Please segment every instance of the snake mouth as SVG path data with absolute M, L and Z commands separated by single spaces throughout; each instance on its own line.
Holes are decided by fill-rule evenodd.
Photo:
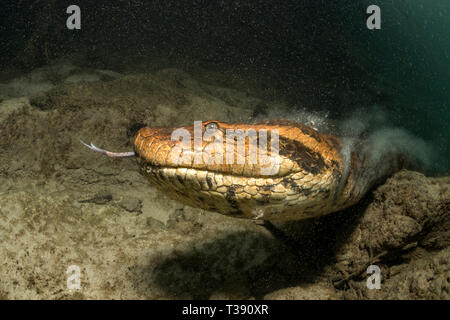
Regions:
M 202 173 L 208 173 L 206 174 L 227 176 L 245 179 L 268 179 L 283 178 L 293 173 L 286 170 L 282 173 L 277 167 L 272 170 L 265 169 L 270 174 L 252 174 L 252 172 L 245 171 L 244 165 L 233 165 L 235 170 L 230 170 L 226 171 L 222 170 L 223 165 L 208 166 L 200 165 L 191 165 L 193 166 L 185 165 L 168 165 L 156 163 L 148 162 L 144 159 L 141 159 L 141 167 L 147 170 L 155 172 L 159 171 L 166 172 L 183 172 L 188 171 L 194 174 L 197 172 Z
M 222 194 L 238 192 L 241 189 L 250 196 L 270 196 L 275 194 L 274 198 L 279 198 L 280 195 L 291 195 L 304 193 L 307 194 L 311 193 L 322 184 L 317 178 L 310 174 L 302 172 L 298 172 L 281 177 L 249 177 L 236 175 L 232 175 L 224 173 L 193 168 L 178 167 L 176 168 L 146 164 L 140 167 L 143 174 L 152 182 L 165 188 L 183 190 L 183 191 L 192 189 L 196 191 L 213 192 L 218 192 Z
M 141 166 L 143 173 L 153 181 L 157 180 L 162 181 L 168 184 L 172 184 L 177 187 L 184 188 L 188 184 L 192 186 L 197 190 L 214 190 L 222 186 L 228 187 L 234 185 L 238 185 L 242 186 L 249 185 L 254 185 L 261 186 L 272 185 L 282 179 L 282 177 L 249 177 L 242 175 L 224 173 L 224 172 L 188 167 L 174 167 L 149 164 L 145 164 Z

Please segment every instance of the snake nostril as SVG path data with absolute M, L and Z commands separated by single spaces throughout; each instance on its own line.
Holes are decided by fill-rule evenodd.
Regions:
M 142 128 L 147 126 L 147 125 L 140 122 L 136 122 L 132 123 L 128 126 L 126 131 L 128 139 L 129 138 L 134 138 L 138 131 Z

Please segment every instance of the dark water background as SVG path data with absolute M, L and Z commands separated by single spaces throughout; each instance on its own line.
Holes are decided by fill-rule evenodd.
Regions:
M 352 5 L 341 7 L 341 15 L 346 26 L 346 36 L 349 41 L 362 51 L 367 59 L 366 64 L 371 65 L 371 72 L 390 83 L 395 96 L 390 113 L 396 124 L 405 127 L 411 132 L 432 142 L 440 154 L 436 167 L 441 171 L 449 171 L 450 111 L 450 2 L 445 0 L 427 1 L 423 0 L 385 1 L 354 1 Z M 367 32 L 361 24 L 355 23 L 359 18 L 357 7 L 364 8 L 376 2 L 382 9 L 382 30 L 375 32 Z
M 333 118 L 345 117 L 355 109 L 375 104 L 382 106 L 390 123 L 400 126 L 433 145 L 435 156 L 433 168 L 441 173 L 449 171 L 450 69 L 450 4 L 449 0 L 369 1 L 304 1 L 296 0 L 274 1 L 211 1 L 205 0 L 185 1 L 1 1 L 0 54 L 1 81 L 69 55 L 78 65 L 122 71 L 158 57 L 164 57 L 172 65 L 189 71 L 196 68 L 219 71 L 231 69 L 258 81 L 261 86 L 274 89 L 295 108 L 299 105 L 310 110 L 326 110 Z M 79 5 L 82 12 L 82 30 L 72 31 L 66 29 L 66 8 L 73 3 Z M 382 30 L 371 31 L 366 28 L 366 7 L 371 4 L 380 5 L 382 15 Z

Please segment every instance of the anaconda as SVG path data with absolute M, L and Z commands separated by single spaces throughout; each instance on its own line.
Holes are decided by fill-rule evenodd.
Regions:
M 236 140 L 222 139 L 217 141 L 213 138 L 197 142 L 197 150 L 191 151 L 185 150 L 183 163 L 170 155 L 182 143 L 171 138 L 175 128 L 167 127 L 143 127 L 136 133 L 134 140 L 134 153 L 112 153 L 98 148 L 91 144 L 90 148 L 111 156 L 125 156 L 136 155 L 139 160 L 141 171 L 155 187 L 168 196 L 190 206 L 240 218 L 261 219 L 271 221 L 293 220 L 319 216 L 344 209 L 358 202 L 378 180 L 386 177 L 400 169 L 400 157 L 393 155 L 384 156 L 375 163 L 371 154 L 371 150 L 361 141 L 354 142 L 351 148 L 339 137 L 319 132 L 303 124 L 285 120 L 270 120 L 253 124 L 204 121 L 201 128 L 203 135 L 208 128 L 212 128 L 218 133 L 224 133 L 230 130 L 277 131 L 279 143 L 276 150 L 271 150 L 267 145 L 268 153 L 275 157 L 279 168 L 274 174 L 266 175 L 261 174 L 262 162 L 252 163 L 249 158 L 250 138 L 246 137 L 245 149 L 239 151 L 234 144 Z M 234 150 L 235 159 L 241 156 L 241 161 L 233 163 L 195 162 L 195 152 L 205 152 L 212 143 L 223 143 L 223 150 Z M 192 138 L 188 147 L 194 147 L 194 126 L 182 127 Z

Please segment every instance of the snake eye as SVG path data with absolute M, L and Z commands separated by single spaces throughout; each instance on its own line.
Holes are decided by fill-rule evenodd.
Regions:
M 217 123 L 213 122 L 210 122 L 212 123 L 208 123 L 205 127 L 205 130 L 208 131 L 213 132 L 217 130 L 218 128 L 218 127 Z

